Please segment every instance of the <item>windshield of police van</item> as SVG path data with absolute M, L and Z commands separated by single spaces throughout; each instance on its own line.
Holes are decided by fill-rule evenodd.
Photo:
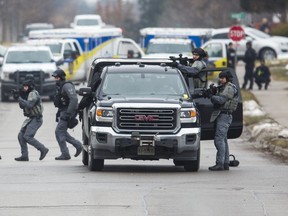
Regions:
M 9 51 L 7 54 L 6 64 L 7 63 L 13 63 L 17 64 L 26 63 L 48 63 L 52 61 L 48 51 L 40 50 L 38 51 Z
M 99 25 L 99 24 L 98 20 L 94 19 L 80 19 L 78 20 L 76 25 L 79 26 L 90 26 Z
M 53 44 L 46 44 L 46 47 L 47 45 L 50 49 L 53 55 L 57 55 L 61 54 L 61 47 L 62 47 L 60 43 L 56 44 L 57 43 Z
M 109 95 L 173 95 L 182 96 L 187 93 L 184 83 L 179 74 L 173 73 L 148 73 L 129 72 L 125 73 L 107 73 L 102 83 L 102 96 Z
M 161 53 L 173 53 L 177 54 L 182 53 L 190 53 L 192 52 L 192 48 L 191 44 L 179 44 L 161 43 L 158 44 L 152 43 L 147 47 L 146 54 Z

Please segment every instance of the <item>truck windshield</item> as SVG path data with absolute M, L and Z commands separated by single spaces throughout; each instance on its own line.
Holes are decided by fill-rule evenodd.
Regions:
M 6 63 L 47 63 L 51 62 L 51 57 L 47 51 L 42 51 L 38 50 L 40 51 L 11 51 L 7 53 L 7 56 Z
M 183 53 L 190 53 L 192 52 L 192 48 L 191 45 L 187 44 L 170 44 L 162 43 L 156 44 L 150 43 L 148 47 L 146 52 L 147 54 L 158 53 L 178 53 L 176 54 Z
M 128 73 L 107 73 L 104 79 L 102 87 L 102 94 L 105 95 L 176 95 L 181 96 L 187 93 L 184 83 L 179 74 L 173 73 L 141 73 L 135 72 L 131 73 L 127 72 Z

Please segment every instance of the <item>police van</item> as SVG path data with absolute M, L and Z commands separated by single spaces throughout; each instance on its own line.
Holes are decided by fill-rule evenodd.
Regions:
M 133 40 L 129 38 L 122 38 L 122 31 L 120 28 L 112 27 L 110 28 L 92 29 L 86 30 L 88 29 L 72 29 L 68 28 L 38 31 L 34 31 L 30 32 L 29 36 L 30 40 L 48 39 L 61 40 L 65 39 L 68 47 L 69 45 L 68 39 L 76 41 L 73 46 L 70 42 L 71 47 L 66 49 L 67 52 L 64 54 L 64 64 L 63 68 L 66 74 L 68 80 L 75 82 L 82 82 L 87 80 L 89 68 L 92 62 L 96 58 L 102 57 L 111 58 L 141 58 L 144 54 L 142 50 L 138 44 Z M 70 49 L 71 53 L 67 51 Z M 63 48 L 65 52 L 65 48 Z

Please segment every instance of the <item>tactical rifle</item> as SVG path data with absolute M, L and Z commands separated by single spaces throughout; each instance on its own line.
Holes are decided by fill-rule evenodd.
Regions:
M 179 57 L 172 56 L 168 56 L 170 57 L 168 58 L 174 62 L 178 61 L 180 64 L 187 66 L 192 63 L 194 62 L 193 58 L 183 57 L 183 55 L 181 54 L 179 54 Z

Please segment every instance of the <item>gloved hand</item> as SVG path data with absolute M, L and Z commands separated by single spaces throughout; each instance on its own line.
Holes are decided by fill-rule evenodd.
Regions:
M 22 109 L 26 108 L 25 107 L 25 103 L 26 101 L 20 97 L 18 99 L 19 103 L 19 107 Z
M 171 67 L 173 67 L 177 68 L 178 66 L 178 62 L 174 61 L 171 63 Z

